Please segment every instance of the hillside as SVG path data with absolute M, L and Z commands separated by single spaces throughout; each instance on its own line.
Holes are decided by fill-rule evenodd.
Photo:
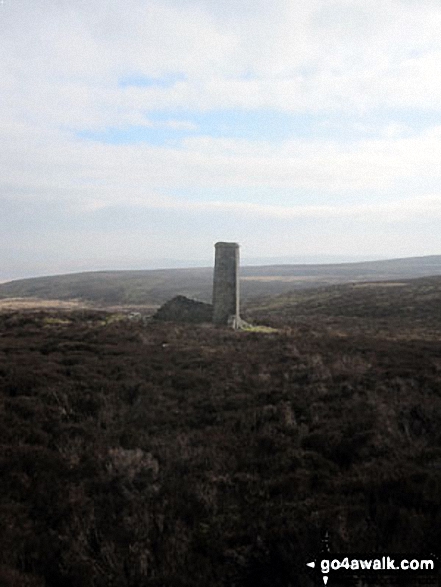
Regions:
M 247 318 L 258 322 L 263 321 L 273 326 L 294 325 L 304 322 L 333 325 L 346 325 L 352 331 L 359 325 L 363 330 L 370 329 L 388 328 L 392 334 L 396 335 L 404 329 L 419 329 L 421 336 L 427 336 L 431 331 L 436 335 L 441 329 L 441 277 L 428 277 L 415 279 L 394 281 L 351 283 L 293 292 L 286 294 L 248 301 L 245 312 Z
M 97 305 L 132 305 L 157 306 L 177 295 L 183 295 L 203 301 L 211 301 L 213 268 L 192 268 L 140 271 L 123 271 L 91 272 L 18 280 L 0 285 L 0 299 L 25 297 L 56 300 L 80 300 Z M 248 266 L 241 268 L 241 295 L 243 300 L 269 295 L 276 295 L 295 290 L 346 282 L 406 279 L 434 275 L 441 275 L 441 256 L 423 257 L 371 262 L 324 265 L 294 265 Z
M 331 552 L 439 553 L 441 538 L 441 277 L 392 284 L 346 284 L 248 303 L 246 311 L 254 320 L 279 328 L 269 333 L 232 331 L 207 325 L 182 325 L 131 320 L 123 314 L 85 310 L 0 312 L 0 520 L 0 584 L 5 586 L 48 587 L 197 587 L 314 587 L 321 578 L 311 577 L 305 563 L 318 555 L 327 531 Z M 397 584 L 418 585 L 401 577 Z

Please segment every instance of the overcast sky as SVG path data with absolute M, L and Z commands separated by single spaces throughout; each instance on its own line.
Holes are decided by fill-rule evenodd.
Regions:
M 212 262 L 216 240 L 239 241 L 243 258 L 328 256 L 384 258 L 441 253 L 441 2 L 435 0 L 1 0 L 0 5 L 0 243 L 1 249 L 0 278 L 111 268 L 147 268 L 167 263 L 167 259 Z

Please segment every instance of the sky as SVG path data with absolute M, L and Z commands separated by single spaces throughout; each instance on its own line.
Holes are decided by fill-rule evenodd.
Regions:
M 389 258 L 441 254 L 441 2 L 433 0 L 174 0 L 0 0 L 0 280 L 84 270 L 133 269 L 212 263 L 216 240 L 240 242 L 243 262 L 262 259 L 321 260 Z

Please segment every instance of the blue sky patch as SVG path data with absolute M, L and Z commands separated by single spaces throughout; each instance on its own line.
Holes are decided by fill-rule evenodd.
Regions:
M 334 141 L 349 144 L 361 140 L 383 137 L 389 127 L 393 130 L 391 136 L 409 136 L 441 123 L 438 113 L 427 110 L 418 112 L 405 110 L 390 112 L 385 109 L 375 111 L 366 116 L 362 117 L 340 113 L 313 114 L 309 113 L 290 113 L 274 110 L 241 110 L 225 109 L 206 112 L 186 111 L 159 111 L 145 112 L 146 126 L 110 127 L 104 130 L 83 130 L 76 133 L 77 138 L 96 141 L 107 144 L 130 144 L 145 143 L 156 146 L 178 146 L 183 139 L 195 136 L 203 136 L 275 143 L 299 139 Z

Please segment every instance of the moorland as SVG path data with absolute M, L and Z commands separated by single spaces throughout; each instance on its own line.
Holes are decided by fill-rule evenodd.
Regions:
M 310 587 L 317 584 L 304 564 L 319 553 L 326 532 L 333 552 L 439 553 L 441 533 L 441 277 L 411 279 L 389 276 L 388 280 L 329 285 L 245 300 L 242 315 L 257 328 L 244 331 L 135 318 L 127 313 L 63 304 L 58 307 L 4 306 L 0 313 L 0 520 L 0 585 L 45 587 L 166 587 Z M 401 576 L 398 584 L 414 584 Z
M 125 271 L 96 271 L 14 280 L 0 285 L 0 300 L 14 298 L 31 298 L 35 300 L 80 301 L 94 307 L 112 306 L 137 307 L 145 311 L 155 308 L 177 295 L 181 295 L 211 303 L 213 274 L 213 268 L 191 268 L 189 269 L 174 269 Z M 278 295 L 300 290 L 351 282 L 385 281 L 441 275 L 441 256 L 427 256 L 369 262 L 313 265 L 289 265 L 243 266 L 240 272 L 241 296 L 244 301 L 270 295 Z

